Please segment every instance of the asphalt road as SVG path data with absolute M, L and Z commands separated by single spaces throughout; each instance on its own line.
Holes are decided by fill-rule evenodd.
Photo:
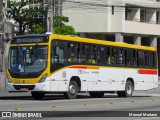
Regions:
M 0 93 L 0 111 L 13 111 L 18 112 L 33 111 L 35 112 L 40 111 L 38 112 L 45 111 L 52 111 L 51 113 L 47 112 L 49 114 L 53 116 L 56 115 L 59 117 L 56 119 L 68 120 L 72 119 L 70 117 L 82 120 L 85 119 L 89 120 L 94 118 L 103 120 L 110 119 L 115 120 L 119 119 L 126 120 L 160 120 L 159 116 L 141 117 L 129 117 L 128 110 L 130 114 L 130 112 L 136 111 L 138 115 L 139 114 L 146 111 L 148 112 L 152 112 L 153 114 L 158 112 L 158 115 L 160 115 L 160 87 L 159 88 L 148 91 L 140 91 L 134 92 L 133 97 L 129 98 L 121 98 L 117 97 L 117 94 L 107 94 L 102 98 L 90 98 L 89 94 L 87 93 L 83 93 L 79 94 L 77 99 L 70 100 L 66 99 L 65 99 L 63 95 L 46 95 L 46 97 L 42 100 L 36 100 L 32 98 L 29 92 L 21 93 L 9 93 L 5 91 L 1 92 Z M 9 119 L 7 118 L 0 118 L 1 119 Z M 120 119 L 119 116 L 123 116 Z M 65 111 L 70 111 L 68 112 L 63 112 Z M 47 119 L 45 118 L 40 118 L 43 119 Z M 53 119 L 51 118 L 46 118 L 49 119 Z

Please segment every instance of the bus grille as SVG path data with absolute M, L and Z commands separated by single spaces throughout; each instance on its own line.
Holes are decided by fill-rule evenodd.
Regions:
M 28 90 L 33 90 L 35 87 L 35 85 L 13 85 L 16 90 L 20 90 L 20 88 L 28 88 Z

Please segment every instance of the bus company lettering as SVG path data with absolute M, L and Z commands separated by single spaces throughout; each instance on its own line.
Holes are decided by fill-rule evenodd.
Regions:
M 42 117 L 41 113 L 29 113 L 31 112 L 27 113 L 18 113 L 20 112 L 16 113 L 18 112 L 13 112 L 11 117 L 23 117 L 21 118 L 26 117 Z

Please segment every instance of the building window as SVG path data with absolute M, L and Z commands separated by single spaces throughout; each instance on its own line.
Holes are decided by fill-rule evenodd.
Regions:
M 130 20 L 131 14 L 131 9 L 127 8 L 125 10 L 125 20 Z
M 112 15 L 114 15 L 114 6 L 112 6 Z
M 124 36 L 124 43 L 133 44 L 134 44 L 134 37 L 132 36 Z
M 106 35 L 106 40 L 109 41 L 111 41 L 115 42 L 115 36 L 113 35 L 114 36 L 109 35 L 107 37 Z
M 148 37 L 141 37 L 141 45 L 144 46 L 150 46 L 150 38 Z
M 140 10 L 140 22 L 145 22 L 146 20 L 146 10 Z
M 160 24 L 160 12 L 158 12 L 160 11 L 156 12 L 156 23 L 159 24 Z

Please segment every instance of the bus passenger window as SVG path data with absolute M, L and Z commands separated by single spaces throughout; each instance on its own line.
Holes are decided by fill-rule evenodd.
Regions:
M 112 52 L 114 60 L 114 64 L 120 66 L 122 65 L 122 52 L 121 48 L 113 48 L 113 54 Z
M 64 49 L 63 48 L 59 48 L 59 63 L 64 63 Z
M 51 51 L 51 56 L 52 54 L 51 58 L 52 56 L 51 61 L 52 65 L 54 63 L 64 63 L 64 48 L 60 47 L 55 47 L 54 51 L 55 49 L 55 53 L 53 50 L 53 54 Z
M 148 52 L 146 50 L 144 53 L 144 67 L 148 67 Z
M 68 56 L 68 62 L 70 63 L 74 63 L 76 61 L 75 54 L 73 53 L 69 53 Z
M 96 46 L 94 45 L 88 45 L 87 52 L 87 63 L 92 64 L 96 64 Z
M 144 67 L 145 65 L 145 55 L 144 51 L 138 51 L 137 58 L 137 65 L 140 67 Z
M 124 52 L 122 48 L 117 48 L 116 55 L 115 53 L 116 57 L 116 64 L 120 66 L 122 66 L 123 58 L 123 56 Z
M 68 49 L 67 47 L 68 51 L 68 63 L 79 63 L 80 61 L 80 44 L 76 43 L 68 43 Z
M 59 62 L 59 47 L 56 47 L 55 52 L 54 58 L 54 62 L 57 63 Z
M 152 68 L 156 67 L 156 60 L 155 53 L 153 52 L 149 52 L 148 55 L 148 67 Z
M 136 51 L 132 49 L 126 49 L 125 52 L 126 50 L 125 55 L 125 65 L 131 67 L 136 67 L 137 62 L 136 61 Z
M 109 56 L 107 62 L 107 64 L 112 65 L 114 65 L 114 57 Z
M 82 63 L 87 63 L 87 57 L 88 57 L 87 53 L 88 45 L 84 44 L 82 44 L 82 48 L 81 51 L 82 49 L 81 59 Z
M 81 54 L 82 58 L 81 59 L 83 63 L 90 64 L 96 64 L 96 55 L 97 51 L 96 53 L 97 50 L 96 45 L 82 44 L 82 53 Z
M 110 52 L 111 47 L 106 47 L 105 53 L 106 59 L 106 64 L 110 64 L 110 55 L 111 57 Z
M 98 49 L 98 63 L 102 64 L 106 64 L 106 48 L 104 46 L 100 46 Z
M 110 48 L 110 52 L 111 50 L 110 55 L 108 58 L 108 62 L 110 65 L 114 65 L 115 63 L 115 57 L 114 52 L 114 48 Z
M 94 55 L 87 55 L 89 56 L 89 60 L 88 58 L 87 63 L 92 64 L 96 64 L 96 62 L 94 58 Z

